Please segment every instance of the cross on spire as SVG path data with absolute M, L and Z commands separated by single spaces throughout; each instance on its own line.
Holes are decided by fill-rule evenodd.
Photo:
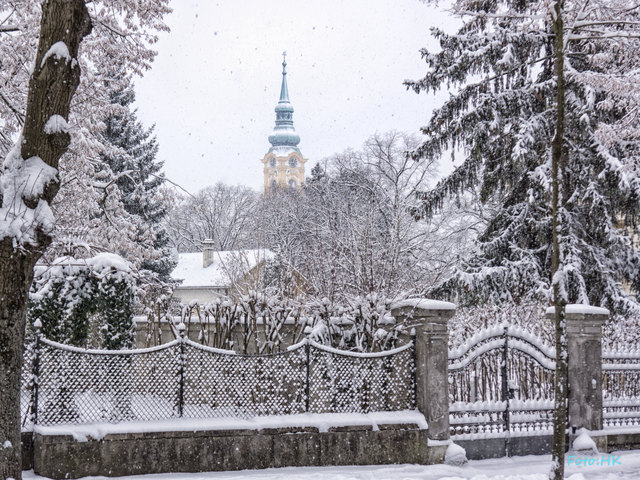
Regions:
M 283 54 L 283 64 L 282 62 L 283 68 L 283 75 L 286 75 L 286 67 L 287 63 L 286 62 L 286 55 L 287 55 L 286 51 L 283 51 L 282 56 Z

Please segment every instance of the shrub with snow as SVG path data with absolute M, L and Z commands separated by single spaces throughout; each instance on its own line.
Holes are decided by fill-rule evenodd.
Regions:
M 33 285 L 30 294 L 28 317 L 31 324 L 39 319 L 42 324 L 42 332 L 49 339 L 77 346 L 86 346 L 90 344 L 108 349 L 132 348 L 134 344 L 133 311 L 135 296 L 135 281 L 131 266 L 119 256 L 111 253 L 102 253 L 88 259 L 76 259 L 72 257 L 62 257 L 55 260 L 49 265 L 36 266 Z

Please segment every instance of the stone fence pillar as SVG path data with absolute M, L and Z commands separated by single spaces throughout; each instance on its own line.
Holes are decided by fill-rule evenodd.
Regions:
M 416 402 L 418 410 L 424 414 L 428 424 L 428 437 L 435 440 L 449 440 L 449 404 L 448 359 L 448 321 L 455 313 L 456 307 L 453 303 L 424 299 L 408 299 L 391 305 L 391 313 L 398 322 L 406 321 L 410 324 L 415 325 L 416 379 Z
M 583 305 L 570 304 L 566 306 L 566 314 L 568 357 L 568 415 L 570 427 L 583 428 L 591 430 L 599 430 L 603 429 L 602 398 L 602 326 L 609 316 L 609 310 L 602 308 Z M 552 307 L 547 310 L 547 317 L 554 318 L 555 309 Z

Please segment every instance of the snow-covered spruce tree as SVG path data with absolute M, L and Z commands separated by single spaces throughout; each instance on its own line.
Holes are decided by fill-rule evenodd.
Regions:
M 311 170 L 311 175 L 308 179 L 307 182 L 316 182 L 320 181 L 324 178 L 326 174 L 324 169 L 318 161 Z
M 105 121 L 105 127 L 101 136 L 104 149 L 100 157 L 101 161 L 108 165 L 122 201 L 124 210 L 134 218 L 136 231 L 134 240 L 142 249 L 144 256 L 140 263 L 140 270 L 149 272 L 161 282 L 171 283 L 170 275 L 175 265 L 170 249 L 168 236 L 164 228 L 163 223 L 169 208 L 162 200 L 160 190 L 165 181 L 162 171 L 163 162 L 156 160 L 158 149 L 157 140 L 153 133 L 153 127 L 146 129 L 138 119 L 132 104 L 136 100 L 130 75 L 121 65 L 111 76 L 121 78 L 117 89 L 110 92 L 110 99 L 115 108 Z M 117 252 L 126 256 L 128 252 Z
M 447 102 L 435 112 L 424 131 L 429 137 L 415 152 L 416 158 L 438 158 L 448 148 L 464 151 L 464 162 L 432 191 L 422 194 L 423 205 L 414 212 L 419 217 L 430 217 L 447 199 L 479 183 L 484 199 L 495 201 L 500 207 L 483 234 L 472 257 L 439 292 L 458 295 L 463 302 L 508 302 L 531 296 L 550 299 L 556 307 L 556 336 L 557 359 L 552 478 L 562 478 L 566 416 L 566 365 L 564 308 L 567 303 L 592 303 L 609 307 L 618 316 L 639 312 L 637 302 L 623 290 L 623 281 L 638 291 L 640 258 L 631 238 L 640 213 L 640 184 L 637 172 L 639 137 L 638 106 L 639 94 L 638 45 L 640 4 L 621 0 L 484 2 L 457 0 L 452 10 L 464 23 L 455 36 L 434 28 L 433 32 L 443 49 L 438 53 L 422 52 L 430 70 L 425 79 L 407 84 L 417 91 L 435 91 L 447 85 L 456 89 Z

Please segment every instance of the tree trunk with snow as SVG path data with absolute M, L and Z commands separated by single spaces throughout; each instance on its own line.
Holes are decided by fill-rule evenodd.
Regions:
M 80 69 L 76 59 L 81 41 L 91 30 L 91 21 L 84 0 L 48 0 L 43 3 L 38 49 L 29 84 L 26 114 L 20 144 L 2 166 L 1 185 L 3 227 L 0 233 L 0 479 L 21 479 L 20 416 L 20 391 L 28 294 L 33 277 L 33 267 L 51 241 L 50 232 L 51 223 L 42 220 L 43 216 L 50 220 L 49 204 L 59 189 L 59 178 L 46 176 L 46 166 L 57 170 L 60 157 L 66 151 L 70 141 L 67 124 L 71 100 L 80 81 Z M 37 156 L 46 165 L 38 171 L 28 167 L 28 161 Z M 46 180 L 38 186 L 40 175 Z M 36 166 L 42 164 L 34 160 Z
M 555 73 L 557 85 L 556 98 L 555 134 L 551 144 L 552 165 L 552 270 L 553 302 L 555 309 L 555 338 L 556 348 L 555 401 L 553 418 L 552 467 L 550 474 L 550 480 L 562 480 L 564 476 L 564 467 L 567 415 L 567 356 L 565 310 L 566 304 L 564 281 L 562 273 L 562 253 L 560 249 L 562 244 L 563 223 L 562 218 L 561 189 L 563 185 L 564 161 L 563 157 L 564 145 L 565 113 L 565 92 L 566 84 L 564 70 L 564 49 L 563 18 L 564 0 L 558 0 L 554 5 L 553 28 L 555 36 L 554 42 L 555 58 Z

